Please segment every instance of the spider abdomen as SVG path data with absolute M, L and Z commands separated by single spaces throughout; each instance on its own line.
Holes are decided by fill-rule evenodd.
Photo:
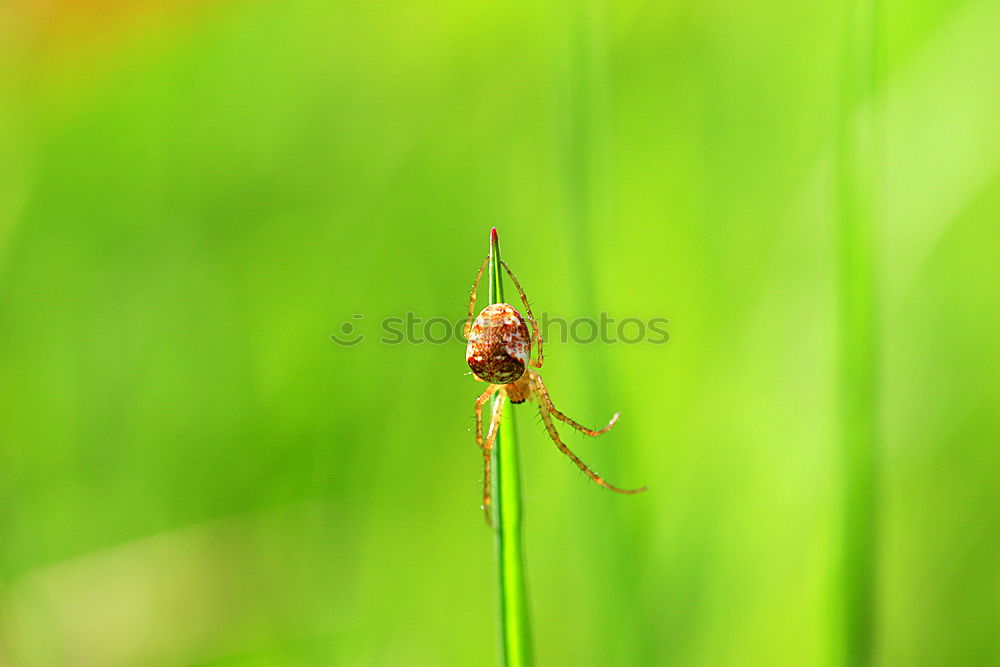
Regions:
M 467 361 L 474 374 L 481 379 L 492 384 L 508 384 L 516 381 L 523 375 L 529 361 L 531 340 L 528 329 L 521 314 L 509 304 L 502 303 L 491 305 L 484 309 L 474 321 L 469 331 L 467 350 Z

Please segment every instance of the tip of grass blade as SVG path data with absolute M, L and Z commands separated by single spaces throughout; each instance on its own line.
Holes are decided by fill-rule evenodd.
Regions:
M 492 227 L 490 232 L 489 269 L 489 274 L 490 304 L 504 303 L 503 287 L 500 275 L 500 253 L 498 239 L 498 235 L 496 227 Z

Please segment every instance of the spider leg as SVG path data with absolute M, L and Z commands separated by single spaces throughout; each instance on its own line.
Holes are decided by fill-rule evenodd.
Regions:
M 607 432 L 613 427 L 621 414 L 616 412 L 605 427 L 599 430 L 593 430 L 585 427 L 556 409 L 553 403 L 541 377 L 538 373 L 531 371 L 531 377 L 535 386 L 535 393 L 540 397 L 540 402 L 544 402 L 547 410 L 551 415 L 587 435 L 593 437 L 600 435 Z
M 499 428 L 503 405 L 506 398 L 502 393 L 496 399 L 493 405 L 491 420 L 483 452 L 484 460 L 484 469 L 483 508 L 487 525 L 492 526 L 491 507 L 491 456 Z
M 489 255 L 487 255 L 478 271 L 471 291 L 467 322 L 466 323 L 464 329 L 464 335 L 467 340 L 468 338 L 474 316 L 474 310 L 478 288 L 482 275 L 489 261 Z
M 534 337 L 537 342 L 537 360 L 530 358 L 529 363 L 537 368 L 542 367 L 543 361 L 542 339 L 540 329 L 534 316 L 525 293 L 514 274 L 506 263 L 501 259 L 501 263 L 511 279 L 520 295 L 533 331 Z
M 487 400 L 499 389 L 499 386 L 491 384 L 478 398 L 475 403 L 476 431 L 476 441 L 480 449 L 484 448 L 482 432 L 482 409 Z
M 539 401 L 538 404 L 540 413 L 549 435 L 558 448 L 568 457 L 573 461 L 576 466 L 596 483 L 612 491 L 623 494 L 636 494 L 647 490 L 646 486 L 635 489 L 623 489 L 615 486 L 605 481 L 604 479 L 594 472 L 575 455 L 561 440 L 555 427 L 545 401 Z

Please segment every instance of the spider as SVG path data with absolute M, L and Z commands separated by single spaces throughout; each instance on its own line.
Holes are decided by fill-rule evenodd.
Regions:
M 463 332 L 467 340 L 467 362 L 477 380 L 488 383 L 488 387 L 475 401 L 476 440 L 484 456 L 483 507 L 487 523 L 491 525 L 491 456 L 498 430 L 504 397 L 517 405 L 530 398 L 536 399 L 540 415 L 549 436 L 560 451 L 594 482 L 612 491 L 623 494 L 637 494 L 648 488 L 624 489 L 614 486 L 593 471 L 574 454 L 561 439 L 554 425 L 553 417 L 589 436 L 595 437 L 609 431 L 619 419 L 619 413 L 615 413 L 607 425 L 599 430 L 586 428 L 555 408 L 540 374 L 530 367 L 541 368 L 543 363 L 542 338 L 524 290 L 507 264 L 499 261 L 511 279 L 524 305 L 537 346 L 537 358 L 531 358 L 532 337 L 521 314 L 508 303 L 490 304 L 473 320 L 477 292 L 480 280 L 489 260 L 488 254 L 477 273 L 470 297 L 468 316 Z M 487 435 L 483 440 L 483 406 L 497 391 L 501 395 L 494 403 Z

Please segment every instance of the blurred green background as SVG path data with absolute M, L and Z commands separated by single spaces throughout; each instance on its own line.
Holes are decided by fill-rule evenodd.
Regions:
M 1000 122 L 1000 4 L 993 0 L 882 3 L 869 47 L 849 36 L 867 20 L 864 5 L 764 2 L 218 2 L 10 0 L 0 4 L 0 665 L 489 665 L 496 655 L 493 543 L 480 512 L 481 461 L 472 436 L 472 403 L 482 387 L 466 375 L 463 344 L 380 345 L 378 321 L 385 317 L 460 318 L 492 225 L 537 310 L 559 317 L 668 317 L 668 345 L 549 344 L 544 372 L 557 406 L 588 425 L 622 411 L 617 429 L 595 442 L 565 431 L 570 446 L 614 483 L 651 486 L 643 496 L 619 497 L 591 485 L 552 445 L 527 407 L 519 420 L 525 481 L 527 559 L 538 665 L 818 666 L 844 664 L 843 508 L 850 481 L 844 446 L 851 386 L 842 382 L 845 274 L 837 243 L 845 227 L 873 242 L 870 363 L 854 370 L 873 379 L 862 412 L 874 427 L 875 487 L 861 513 L 873 520 L 870 640 L 876 665 L 1000 665 Z M 836 166 L 855 135 L 862 141 L 854 196 Z M 330 342 L 349 321 L 368 337 L 354 348 Z M 870 135 L 852 129 L 855 116 L 881 118 Z M 853 196 L 872 213 L 843 220 Z M 870 87 L 853 87 L 867 61 L 875 74 Z

